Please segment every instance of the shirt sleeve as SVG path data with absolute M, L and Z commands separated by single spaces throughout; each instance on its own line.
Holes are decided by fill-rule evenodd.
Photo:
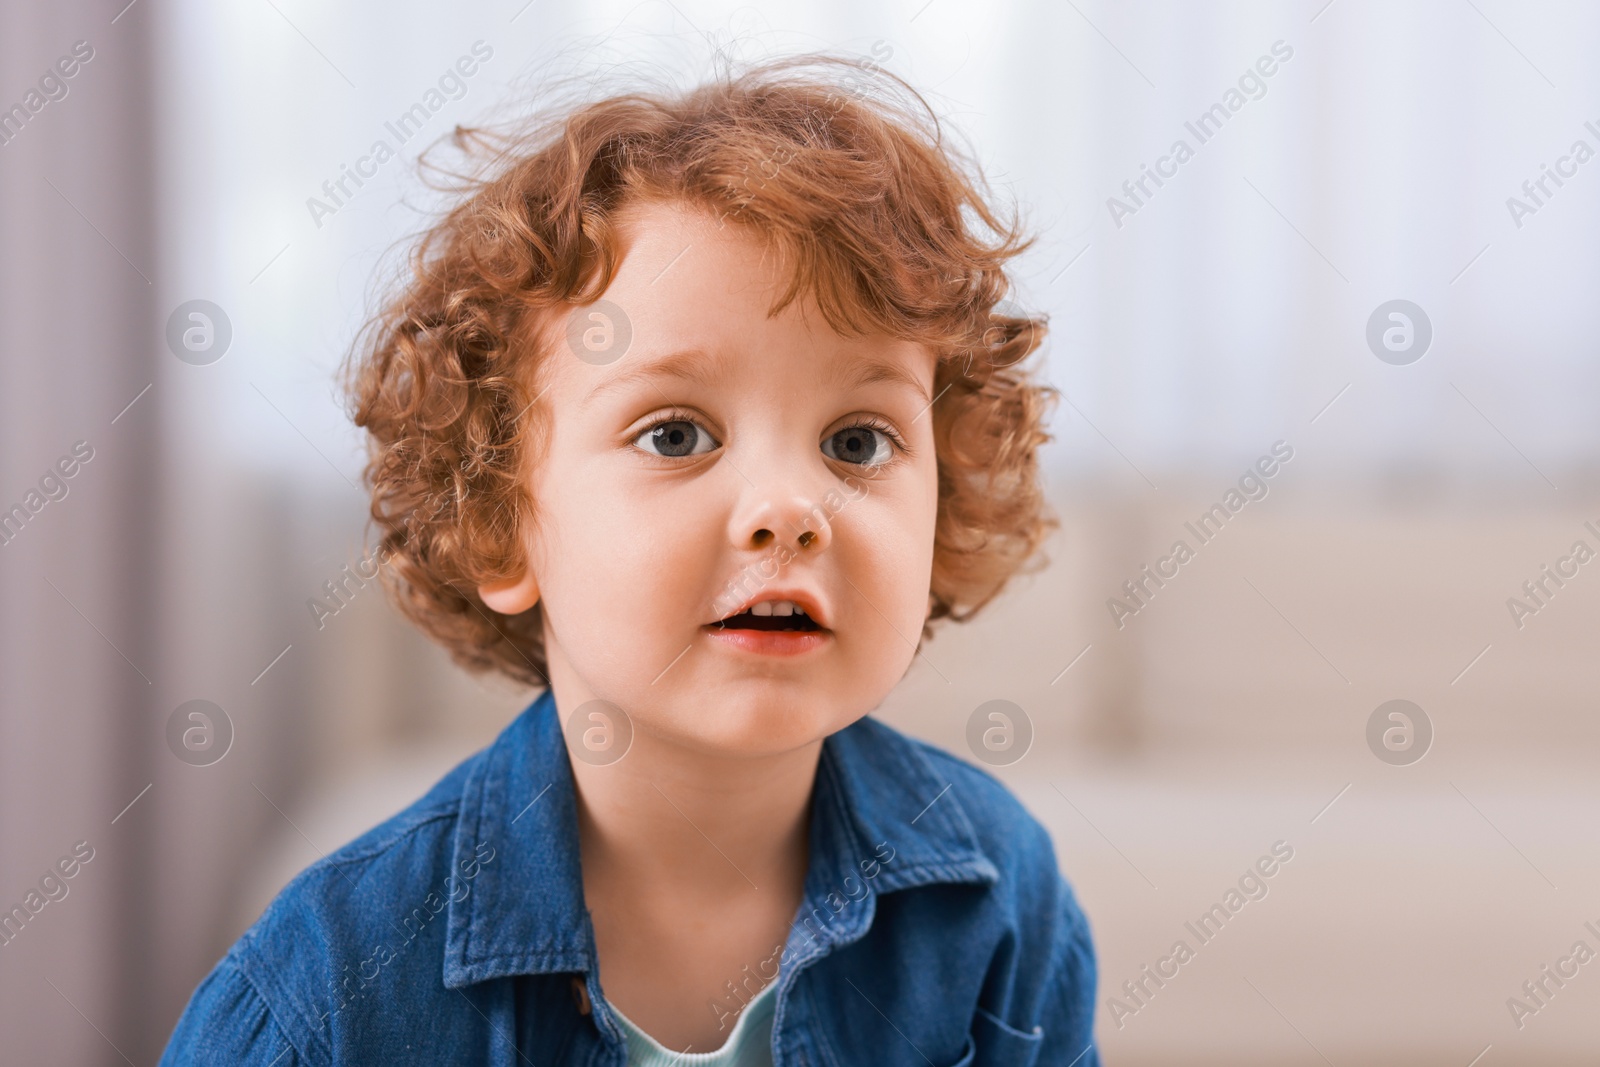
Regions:
M 1088 923 L 1069 888 L 1063 882 L 1060 899 L 1062 911 L 1053 956 L 1053 965 L 1045 998 L 1043 1028 L 1044 1040 L 1035 1067 L 1100 1067 L 1100 1060 L 1093 1033 L 1097 972 L 1095 956 Z
M 242 972 L 231 955 L 223 959 L 197 987 L 171 1035 L 158 1067 L 211 1067 L 220 1063 L 245 1067 L 307 1067 L 307 1062 L 285 1035 L 262 996 Z

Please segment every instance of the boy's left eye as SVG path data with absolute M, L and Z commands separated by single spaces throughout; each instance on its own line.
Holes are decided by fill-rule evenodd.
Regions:
M 870 424 L 860 424 L 841 429 L 823 440 L 821 449 L 829 458 L 870 467 L 880 466 L 893 458 L 894 440 L 886 429 Z

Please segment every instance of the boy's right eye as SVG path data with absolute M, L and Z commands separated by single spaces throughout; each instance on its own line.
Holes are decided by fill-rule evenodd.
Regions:
M 642 432 L 634 441 L 635 445 L 645 451 L 668 458 L 673 458 L 706 453 L 717 447 L 717 442 L 704 430 L 692 421 L 676 418 L 658 423 Z

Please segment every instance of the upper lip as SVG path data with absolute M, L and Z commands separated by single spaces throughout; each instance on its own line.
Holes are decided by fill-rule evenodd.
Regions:
M 818 626 L 825 629 L 829 627 L 829 620 L 819 598 L 810 592 L 802 589 L 775 589 L 761 591 L 742 603 L 737 608 L 718 619 L 713 625 L 746 611 L 758 603 L 788 600 L 800 607 L 811 620 Z

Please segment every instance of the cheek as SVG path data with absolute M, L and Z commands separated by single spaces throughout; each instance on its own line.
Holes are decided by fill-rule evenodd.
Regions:
M 545 484 L 541 506 L 543 535 L 539 570 L 547 620 L 570 658 L 593 669 L 606 671 L 614 683 L 641 671 L 652 679 L 684 646 L 710 609 L 705 594 L 710 579 L 706 572 L 710 508 L 665 507 L 637 493 L 606 491 L 595 477 L 575 477 Z
M 840 643 L 842 679 L 850 694 L 864 701 L 867 708 L 875 706 L 899 683 L 913 663 L 915 650 L 927 613 L 937 504 L 936 478 L 916 478 L 889 486 L 869 485 L 869 496 L 848 505 L 837 519 L 835 548 L 841 550 L 837 562 L 850 582 L 837 581 L 840 615 L 847 629 Z
M 891 485 L 868 484 L 867 496 L 846 506 L 839 518 L 850 527 L 835 544 L 850 544 L 858 558 L 849 562 L 850 577 L 872 600 L 860 622 L 875 622 L 882 638 L 901 647 L 907 657 L 913 651 L 906 638 L 914 644 L 926 614 L 938 504 L 936 475 L 919 474 Z

